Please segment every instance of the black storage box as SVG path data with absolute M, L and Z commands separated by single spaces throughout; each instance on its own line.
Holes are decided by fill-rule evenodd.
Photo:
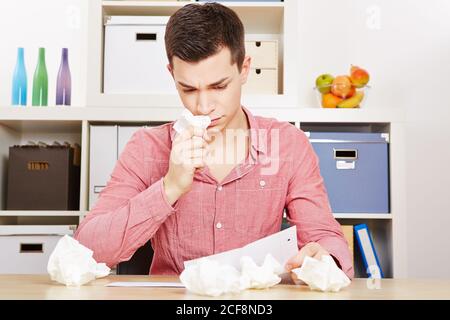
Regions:
M 13 146 L 9 148 L 8 178 L 7 187 L 7 210 L 79 210 L 80 176 L 79 147 L 75 148 L 68 145 L 59 145 L 45 146 L 27 145 L 25 146 Z

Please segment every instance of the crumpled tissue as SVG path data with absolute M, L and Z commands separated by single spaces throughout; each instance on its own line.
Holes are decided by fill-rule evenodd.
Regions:
M 220 264 L 218 261 L 205 257 L 200 259 L 194 264 L 188 266 L 180 275 L 180 279 L 187 289 L 195 294 L 211 296 L 217 296 L 229 293 L 235 294 L 247 289 L 261 289 L 268 288 L 280 282 L 281 278 L 278 275 L 284 272 L 284 269 L 272 255 L 267 254 L 262 265 L 258 266 L 251 257 L 245 256 L 240 259 L 241 269 L 239 272 L 234 266 Z
M 300 268 L 293 269 L 292 271 L 297 277 L 300 280 L 307 284 L 311 290 L 318 290 L 326 292 L 330 291 L 337 292 L 351 283 L 350 279 L 347 276 L 336 264 L 333 258 L 328 255 L 323 255 L 320 260 L 307 256 L 306 256 L 302 265 Z
M 77 240 L 67 235 L 66 235 L 59 240 L 48 261 L 47 270 L 50 275 L 52 280 L 59 282 L 68 286 L 80 286 L 98 278 L 107 276 L 111 269 L 104 263 L 97 263 L 93 257 L 93 251 L 80 244 Z
M 207 128 L 211 122 L 211 120 L 209 116 L 195 116 L 186 108 L 185 108 L 182 113 L 180 118 L 176 121 L 173 127 L 178 133 L 180 133 L 188 127 L 190 126 L 199 127 L 203 129 Z

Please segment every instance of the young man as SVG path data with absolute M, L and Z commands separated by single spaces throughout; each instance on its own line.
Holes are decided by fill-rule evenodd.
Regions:
M 329 253 L 349 277 L 354 277 L 350 253 L 340 225 L 333 217 L 319 169 L 317 157 L 303 132 L 288 123 L 269 118 L 257 117 L 241 106 L 241 90 L 247 79 L 252 59 L 245 55 L 243 24 L 231 9 L 216 3 L 186 5 L 175 13 L 168 22 L 165 39 L 169 63 L 168 68 L 173 77 L 183 105 L 194 115 L 209 116 L 212 121 L 207 130 L 191 127 L 177 135 L 172 123 L 137 131 L 128 142 L 115 167 L 110 180 L 94 207 L 79 226 L 75 236 L 81 243 L 94 251 L 94 258 L 111 266 L 130 259 L 135 251 L 151 239 L 154 254 L 150 274 L 181 274 L 184 261 L 233 249 L 274 233 L 280 231 L 283 211 L 286 207 L 289 222 L 297 226 L 299 252 L 285 265 L 288 271 L 301 265 L 305 256 L 319 257 Z

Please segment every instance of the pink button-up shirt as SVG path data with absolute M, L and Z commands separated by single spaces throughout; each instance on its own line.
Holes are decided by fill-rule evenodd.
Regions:
M 174 135 L 173 122 L 156 127 L 139 129 L 132 137 L 121 154 L 108 182 L 92 209 L 78 227 L 75 237 L 80 243 L 93 250 L 96 261 L 103 262 L 112 267 L 120 262 L 129 260 L 137 249 L 142 246 L 150 239 L 154 252 L 150 274 L 181 274 L 184 261 L 233 249 L 274 233 L 280 231 L 284 208 L 289 222 L 296 225 L 299 249 L 309 242 L 319 242 L 338 262 L 343 271 L 351 278 L 354 274 L 351 256 L 340 226 L 331 213 L 326 190 L 320 173 L 317 157 L 304 133 L 290 123 L 252 115 L 244 106 L 251 133 L 251 146 L 246 160 L 232 170 L 220 184 L 210 175 L 207 167 L 195 173 L 191 191 L 181 196 L 173 206 L 169 204 L 164 191 L 162 179 L 168 171 L 170 151 Z

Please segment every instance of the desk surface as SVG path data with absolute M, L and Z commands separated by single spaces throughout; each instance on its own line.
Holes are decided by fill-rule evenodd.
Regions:
M 137 276 L 113 275 L 93 281 L 81 287 L 67 287 L 51 280 L 48 275 L 0 275 L 0 299 L 89 299 L 100 300 L 131 299 L 135 300 L 140 299 L 209 299 L 210 297 L 200 296 L 190 293 L 184 288 L 121 287 L 105 287 L 109 282 L 124 281 L 162 281 L 179 282 L 178 277 L 156 276 Z M 312 291 L 306 286 L 296 285 L 280 284 L 266 290 L 246 290 L 236 295 L 226 295 L 215 299 L 239 299 L 284 300 L 299 299 L 303 300 L 314 299 L 349 299 L 353 300 L 364 299 L 383 299 L 387 300 L 402 299 L 450 299 L 450 279 L 441 280 L 429 279 L 381 279 L 381 289 L 368 289 L 366 279 L 355 279 L 350 286 L 337 293 L 328 293 Z

